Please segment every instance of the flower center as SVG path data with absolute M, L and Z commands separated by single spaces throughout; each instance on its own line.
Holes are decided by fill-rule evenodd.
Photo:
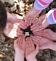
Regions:
M 24 33 L 26 37 L 28 37 L 33 34 L 29 25 L 26 29 L 22 29 L 23 33 L 23 35 Z

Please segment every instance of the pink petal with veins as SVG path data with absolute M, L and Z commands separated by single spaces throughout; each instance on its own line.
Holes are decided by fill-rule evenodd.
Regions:
M 19 43 L 19 40 L 15 40 L 14 43 L 15 55 L 15 60 L 13 61 L 24 61 L 24 53 L 23 49 L 21 49 L 18 43 Z
M 52 40 L 56 40 L 56 33 L 49 29 L 45 29 L 43 30 L 38 32 L 34 32 L 34 35 L 39 36 Z
M 26 48 L 26 57 L 27 61 L 37 61 L 36 56 L 39 51 L 39 46 L 37 44 L 36 50 L 33 43 L 33 42 L 30 37 L 28 38 L 26 38 L 26 45 L 27 43 Z
M 29 16 L 28 20 L 25 20 L 25 23 L 27 27 L 31 25 L 31 20 L 32 20 Z
M 17 34 L 17 37 L 21 36 L 22 34 L 23 36 L 23 30 L 22 32 L 18 26 L 17 32 L 16 30 Z
M 35 21 L 38 16 L 39 12 L 38 11 L 34 9 L 34 7 L 25 15 L 24 19 L 27 24 L 27 26 L 31 25 L 31 23 L 35 23 Z
M 49 40 L 45 38 L 38 36 L 33 36 L 32 38 L 34 43 L 37 45 L 37 43 L 40 47 L 41 46 L 46 43 L 50 41 Z
M 24 36 L 20 36 L 15 40 L 14 44 L 18 45 L 16 46 L 19 47 L 23 52 L 25 49 L 25 37 Z
M 38 25 L 36 23 L 32 25 L 31 28 L 31 29 L 33 32 L 37 29 Z
M 46 28 L 44 27 L 43 27 L 41 22 L 39 22 L 41 21 L 37 22 L 31 26 L 31 31 L 32 29 L 33 33 L 38 32 Z M 38 21 L 38 20 L 37 19 L 37 21 Z
M 35 20 L 37 22 L 33 23 L 32 27 L 31 25 L 31 30 L 34 32 L 42 30 L 46 28 L 47 27 L 43 27 L 42 23 L 46 15 L 42 15 L 44 16 L 40 16 L 38 19 L 37 17 L 32 20 Z
M 37 16 L 32 16 L 34 17 L 30 16 L 25 18 L 27 18 L 27 20 L 25 20 L 26 25 L 29 26 L 32 24 L 34 24 L 38 22 L 38 20 Z
M 38 23 L 38 21 L 39 21 L 37 17 L 35 18 L 30 22 L 34 24 Z
M 32 53 L 35 49 L 34 44 L 31 38 L 29 37 L 27 38 L 26 39 L 26 43 L 25 48 L 26 46 L 25 55 L 27 56 Z
M 31 28 L 32 31 L 35 32 L 39 29 L 38 28 L 40 29 L 38 24 L 36 23 L 32 25 Z
M 34 18 L 33 25 L 31 26 L 31 30 L 34 32 L 39 31 L 37 30 L 42 29 L 41 23 L 42 25 L 42 20 L 39 20 L 37 17 L 35 20 Z
M 39 40 L 36 38 L 38 36 L 31 36 L 33 43 L 37 45 Z
M 19 24 L 19 27 L 23 29 L 27 28 L 26 27 L 26 25 L 24 21 L 22 19 Z

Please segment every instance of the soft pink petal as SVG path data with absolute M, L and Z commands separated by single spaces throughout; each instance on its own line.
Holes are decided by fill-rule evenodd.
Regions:
M 32 40 L 34 43 L 35 44 L 37 45 L 39 40 L 38 41 L 37 36 L 31 36 Z
M 44 30 L 37 32 L 35 32 L 33 33 L 37 36 L 41 36 L 47 38 L 51 40 L 56 40 L 56 33 L 49 29 L 45 29 Z
M 20 30 L 19 26 L 16 32 L 17 32 L 17 37 L 20 37 L 18 36 L 23 35 L 23 31 L 21 30 Z
M 31 26 L 31 30 L 34 32 L 41 30 L 39 29 L 44 29 L 41 24 L 43 23 L 38 19 L 34 20 L 37 22 L 33 22 L 33 25 Z
M 27 26 L 29 26 L 34 24 L 39 21 L 38 20 L 38 19 L 36 15 L 35 16 L 31 16 L 31 14 L 28 18 L 26 15 L 26 19 L 25 22 Z
M 31 26 L 31 30 L 34 32 L 40 31 L 46 28 L 47 27 L 42 26 L 42 24 L 40 22 L 39 25 L 37 21 L 36 23 L 35 23 Z
M 20 36 L 14 41 L 14 45 L 15 45 L 23 51 L 25 50 L 25 37 L 24 36 Z
M 47 39 L 39 36 L 32 36 L 33 43 L 34 42 L 37 46 L 37 43 L 40 47 L 41 46 L 46 43 L 51 41 Z
M 25 48 L 26 46 L 25 55 L 27 56 L 32 53 L 35 49 L 34 44 L 31 38 L 29 36 L 28 38 L 27 36 L 26 41 Z
M 38 23 L 39 20 L 38 20 L 37 16 L 35 17 L 34 18 L 31 22 L 33 25 L 37 23 Z
M 30 15 L 29 17 L 25 17 L 24 21 L 25 19 L 25 23 L 27 27 L 31 25 L 31 20 L 33 20 L 33 17 L 32 19 Z
M 23 42 L 24 39 L 23 39 L 23 37 L 22 37 L 23 40 L 20 40 L 21 37 L 17 39 L 19 39 L 14 41 L 14 49 L 15 49 L 15 58 L 14 58 L 14 61 L 24 61 L 24 47 L 23 47 L 24 46 L 23 44 L 25 43 Z M 23 46 L 22 46 L 23 45 Z
M 40 16 L 37 20 L 36 18 L 37 22 L 31 26 L 31 30 L 34 32 L 42 30 L 46 28 L 48 26 L 43 26 L 42 23 L 45 18 L 45 15 Z
M 54 42 L 49 42 L 44 44 L 39 48 L 42 49 L 50 49 L 56 51 L 56 43 Z
M 21 20 L 19 24 L 19 27 L 23 29 L 25 29 L 27 27 L 25 23 L 25 21 Z
M 26 56 L 27 61 L 37 61 L 36 56 L 38 54 L 39 50 L 39 46 L 37 45 L 35 50 L 32 52 L 30 52 L 32 53 Z M 31 49 L 32 49 L 32 48 L 31 47 Z
M 39 15 L 40 11 L 39 13 L 34 7 L 25 15 L 24 19 L 27 24 L 27 26 L 31 25 L 31 23 L 35 23 L 35 21 Z
M 32 25 L 31 28 L 32 31 L 35 32 L 38 30 L 39 25 L 36 23 Z

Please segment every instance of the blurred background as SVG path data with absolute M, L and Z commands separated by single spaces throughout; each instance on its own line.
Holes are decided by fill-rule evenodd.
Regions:
M 10 12 L 10 13 L 14 13 L 20 15 L 20 16 L 24 16 L 32 7 L 34 3 L 34 0 L 1 0 L 5 5 L 6 6 L 6 10 Z M 13 39 L 11 39 L 5 36 L 5 37 L 2 35 L 0 35 L 0 61 L 14 61 L 14 52 L 13 43 Z M 48 49 L 44 50 L 39 50 L 41 51 L 37 54 L 39 55 L 36 55 L 36 57 L 38 60 L 39 61 L 56 61 L 56 52 Z M 46 13 L 52 8 L 56 8 L 56 0 L 55 0 L 44 10 L 43 11 L 40 15 L 42 15 Z M 55 25 L 51 25 L 47 28 L 49 28 L 53 31 L 56 32 L 56 25 L 54 24 Z M 25 59 L 25 61 L 26 61 L 26 60 Z

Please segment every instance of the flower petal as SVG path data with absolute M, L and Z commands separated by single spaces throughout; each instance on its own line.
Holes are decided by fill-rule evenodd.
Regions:
M 39 46 L 37 45 L 35 50 L 35 48 L 31 38 L 29 37 L 30 38 L 26 38 L 26 45 L 27 43 L 26 48 L 26 57 L 27 61 L 37 61 L 36 56 L 38 54 L 39 50 Z
M 37 22 L 31 26 L 31 30 L 34 32 L 42 30 L 46 28 L 46 26 L 43 26 L 42 23 L 45 18 L 45 15 L 43 15 L 39 17 L 40 18 L 36 20 L 39 22 Z
M 18 49 L 19 47 L 23 52 L 25 49 L 25 37 L 23 36 L 19 36 L 14 42 L 14 47 L 16 51 L 16 45 Z
M 41 49 L 50 49 L 56 51 L 56 43 L 54 42 L 49 42 L 45 44 L 44 44 L 39 48 Z
M 17 37 L 21 36 L 22 34 L 23 36 L 23 32 L 24 31 L 20 30 L 19 26 L 16 32 L 17 32 Z
M 18 39 L 14 41 L 14 45 L 15 53 L 15 61 L 19 61 L 17 60 L 21 61 L 24 61 L 24 37 L 21 38 L 20 36 Z
M 46 43 L 50 41 L 50 40 L 47 39 L 39 36 L 33 36 L 32 38 L 33 42 L 37 45 L 38 43 L 39 47 Z
M 34 44 L 31 38 L 29 37 L 27 37 L 26 40 L 26 44 L 25 48 L 26 46 L 25 55 L 27 56 L 32 53 L 35 49 Z
M 32 25 L 31 28 L 32 31 L 35 32 L 38 30 L 39 25 L 36 23 Z
M 49 29 L 45 29 L 43 30 L 38 32 L 34 32 L 34 35 L 39 36 L 50 39 L 51 40 L 56 40 L 56 33 Z
M 24 19 L 27 24 L 27 26 L 32 25 L 30 24 L 35 23 L 36 18 L 38 17 L 40 12 L 38 12 L 34 7 L 25 15 Z
M 22 19 L 19 24 L 19 27 L 23 29 L 25 29 L 27 27 L 24 21 Z

